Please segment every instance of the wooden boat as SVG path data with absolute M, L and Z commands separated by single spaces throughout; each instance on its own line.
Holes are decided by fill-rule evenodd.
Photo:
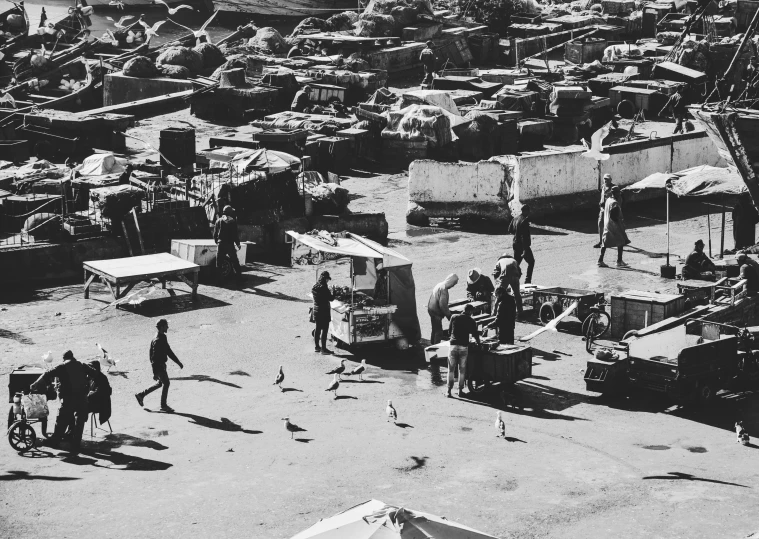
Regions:
M 0 39 L 0 51 L 4 56 L 16 49 L 16 47 L 26 40 L 29 32 L 30 26 L 28 15 L 24 6 L 24 2 L 22 1 L 0 15 L 0 26 L 6 35 Z M 13 15 L 20 17 L 23 22 L 23 25 L 12 24 L 9 17 Z M 14 18 L 15 22 L 20 19 Z
M 327 17 L 340 12 L 356 10 L 358 4 L 357 0 L 214 0 L 214 8 L 223 11 L 247 13 L 257 15 L 282 18 L 286 18 Z

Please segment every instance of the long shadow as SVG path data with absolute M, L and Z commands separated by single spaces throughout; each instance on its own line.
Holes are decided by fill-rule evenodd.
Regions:
M 702 478 L 694 476 L 693 475 L 680 472 L 668 472 L 668 475 L 664 476 L 646 476 L 641 479 L 650 480 L 654 479 L 659 480 L 682 480 L 704 482 L 746 488 L 752 488 L 745 485 L 717 480 Z
M 403 429 L 411 428 L 415 428 L 413 426 L 408 424 L 409 423 L 397 422 L 396 421 L 395 426 L 396 426 Z
M 514 442 L 527 443 L 527 442 L 518 438 L 505 436 L 504 439 L 509 442 Z
M 107 371 L 107 374 L 119 377 L 126 379 L 128 379 L 128 371 Z
M 114 448 L 118 448 L 124 445 L 139 447 L 144 447 L 160 451 L 168 449 L 168 447 L 156 441 L 147 439 L 140 438 L 126 434 L 115 433 L 105 435 L 102 442 L 93 442 L 92 445 L 109 447 Z
M 545 361 L 555 361 L 563 358 L 558 354 L 551 352 L 544 351 L 533 347 L 533 357 L 541 359 Z
M 27 480 L 58 481 L 71 481 L 81 479 L 76 477 L 62 477 L 30 474 L 25 471 L 9 471 L 0 476 L 0 482 L 5 481 L 22 481 Z
M 230 387 L 241 389 L 241 386 L 237 385 L 233 383 L 222 381 L 212 377 L 205 375 L 191 375 L 191 376 L 171 378 L 172 381 L 190 381 L 207 382 L 211 382 Z
M 165 462 L 125 454 L 114 451 L 109 448 L 101 449 L 87 445 L 82 451 L 80 455 L 63 457 L 62 461 L 72 464 L 79 465 L 90 465 L 94 467 L 101 468 L 115 469 L 127 471 L 163 471 L 173 466 L 173 464 Z M 109 461 L 114 466 L 118 466 L 118 468 L 98 464 L 99 460 Z
M 226 418 L 222 417 L 221 416 L 220 421 L 193 414 L 178 412 L 174 411 L 171 415 L 175 415 L 185 417 L 191 420 L 193 424 L 194 424 L 208 428 L 230 432 L 242 432 L 248 434 L 261 434 L 262 431 L 244 429 L 239 425 Z
M 182 290 L 182 294 L 178 295 L 153 299 L 148 299 L 136 306 L 126 304 L 120 307 L 122 310 L 150 318 L 163 317 L 168 315 L 200 310 L 217 308 L 231 306 L 226 302 L 200 294 L 197 295 L 197 299 L 193 300 L 190 293 Z M 113 299 L 108 296 L 108 301 L 103 303 L 110 303 Z M 98 301 L 103 301 L 98 299 L 92 298 Z
M 345 379 L 345 378 L 340 382 L 343 383 L 347 383 L 368 384 L 384 384 L 384 382 L 383 381 L 375 380 L 363 379 L 365 380 L 357 380 Z
M 412 465 L 401 467 L 396 468 L 396 470 L 404 472 L 408 472 L 420 469 L 426 466 L 426 463 L 429 457 L 424 457 L 410 456 L 409 458 L 414 462 Z
M 462 400 L 477 405 L 514 414 L 524 415 L 540 419 L 550 419 L 570 421 L 588 421 L 587 419 L 564 414 L 557 414 L 542 408 L 523 403 L 523 405 L 532 408 L 529 410 L 523 408 L 518 410 L 512 407 L 505 406 L 498 395 L 494 395 L 492 391 L 491 394 L 482 396 L 478 395 L 466 394 Z
M 298 297 L 292 296 L 278 292 L 269 292 L 257 287 L 273 282 L 274 282 L 274 279 L 266 277 L 262 277 L 253 275 L 243 274 L 243 279 L 239 286 L 239 291 L 248 294 L 274 299 L 299 303 L 310 303 L 309 299 L 302 297 Z
M 305 438 L 294 438 L 294 441 L 307 444 L 314 440 L 315 439 Z
M 13 340 L 21 344 L 28 345 L 33 345 L 34 341 L 18 333 L 8 330 L 0 329 L 0 338 L 8 339 Z
M 229 373 L 229 375 L 244 376 L 246 376 L 250 377 L 251 375 L 244 371 L 240 370 L 236 370 Z

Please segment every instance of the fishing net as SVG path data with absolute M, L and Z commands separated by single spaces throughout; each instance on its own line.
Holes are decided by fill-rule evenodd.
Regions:
M 184 66 L 192 72 L 196 73 L 202 70 L 204 66 L 203 61 L 203 56 L 198 52 L 192 49 L 185 47 L 171 47 L 160 53 L 156 60 L 156 65 L 163 65 L 163 64 Z
M 220 49 L 215 45 L 204 41 L 192 49 L 197 52 L 202 56 L 204 68 L 215 68 L 225 63 L 227 59 Z
M 190 78 L 191 74 L 190 70 L 183 66 L 167 64 L 158 67 L 160 74 L 164 77 L 176 79 L 185 79 Z
M 352 30 L 359 17 L 357 13 L 352 11 L 348 11 L 336 14 L 327 19 L 328 29 L 331 31 L 347 31 Z
M 314 31 L 318 32 L 331 31 L 333 26 L 326 20 L 314 17 L 307 17 L 300 22 L 293 30 L 289 37 L 295 37 L 304 34 L 314 33 Z
M 152 78 L 158 76 L 159 73 L 156 67 L 149 58 L 142 56 L 138 56 L 129 60 L 124 64 L 123 73 L 126 76 L 142 78 Z
M 248 46 L 261 50 L 270 54 L 286 54 L 289 48 L 288 44 L 277 30 L 271 27 L 265 27 L 258 29 L 255 36 L 249 39 Z
M 100 210 L 102 217 L 114 220 L 119 220 L 134 207 L 139 207 L 145 195 L 144 191 L 136 187 L 129 185 L 118 185 L 92 189 L 90 192 L 90 197 L 96 208 Z

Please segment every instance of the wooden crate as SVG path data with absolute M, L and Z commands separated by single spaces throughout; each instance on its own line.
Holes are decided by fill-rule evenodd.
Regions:
M 629 330 L 639 330 L 670 317 L 679 316 L 685 309 L 685 299 L 684 295 L 660 294 L 638 291 L 628 291 L 620 294 L 611 296 L 611 338 L 620 340 Z
M 565 53 L 564 58 L 570 62 L 577 64 L 590 63 L 596 60 L 601 60 L 608 41 L 590 38 L 586 41 L 567 43 L 565 46 Z
M 312 101 L 325 104 L 335 99 L 339 100 L 341 103 L 345 101 L 345 88 L 339 86 L 327 84 L 317 84 L 313 83 L 310 85 L 312 89 L 311 96 Z
M 612 15 L 619 15 L 623 16 L 627 15 L 635 10 L 635 4 L 634 0 L 602 0 L 601 4 L 605 14 Z
M 737 22 L 737 28 L 739 32 L 744 32 L 748 27 L 755 13 L 759 7 L 759 1 L 755 0 L 738 0 L 737 3 L 735 15 Z
M 631 101 L 636 107 L 636 112 L 640 110 L 645 110 L 648 115 L 657 115 L 665 103 L 664 99 L 661 93 L 652 89 L 640 88 L 625 86 L 615 86 L 609 90 L 610 105 L 616 109 L 619 103 L 625 100 Z

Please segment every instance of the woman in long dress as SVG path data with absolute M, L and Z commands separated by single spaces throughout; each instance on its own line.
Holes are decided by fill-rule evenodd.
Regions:
M 615 247 L 618 249 L 617 266 L 624 267 L 628 265 L 622 260 L 623 247 L 630 242 L 626 234 L 624 220 L 621 207 L 619 203 L 621 194 L 618 186 L 613 186 L 611 193 L 605 204 L 604 213 L 604 227 L 601 251 L 598 261 L 598 267 L 608 267 L 604 260 L 604 256 L 607 248 Z

